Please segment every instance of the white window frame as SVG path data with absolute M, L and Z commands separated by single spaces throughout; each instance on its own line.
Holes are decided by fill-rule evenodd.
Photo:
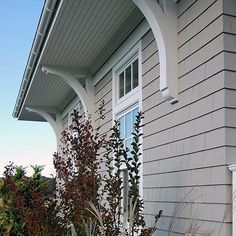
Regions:
M 142 78 L 141 68 L 142 64 L 141 63 L 141 42 L 139 42 L 120 60 L 118 61 L 114 67 L 112 72 L 113 76 L 112 90 L 113 92 L 113 113 L 114 117 L 112 118 L 115 118 L 119 112 L 127 110 L 128 108 L 138 102 L 140 104 L 138 104 L 141 111 L 141 89 L 142 91 L 141 82 L 141 76 Z M 127 66 L 137 59 L 138 58 L 139 77 L 138 86 L 130 91 L 130 92 L 124 95 L 123 97 L 119 98 L 119 81 L 118 76 L 120 72 L 124 70 Z
M 142 61 L 141 40 L 135 46 L 118 61 L 116 63 L 112 71 L 112 91 L 113 97 L 112 101 L 113 109 L 113 121 L 119 118 L 137 107 L 139 108 L 139 111 L 142 111 Z M 129 92 L 120 98 L 119 97 L 119 80 L 118 76 L 120 72 L 130 65 L 134 60 L 138 59 L 138 86 L 133 89 Z M 143 161 L 141 155 L 140 160 L 142 164 L 140 167 L 140 187 L 139 185 L 140 196 L 143 197 Z M 140 150 L 142 154 L 142 147 L 141 145 Z M 142 136 L 140 141 L 142 144 Z
M 138 103 L 136 103 L 124 111 L 120 113 L 116 116 L 115 115 L 115 119 L 119 120 L 122 116 L 123 117 L 125 118 L 125 114 L 126 115 L 131 112 L 137 108 L 138 108 L 140 112 L 140 109 L 138 105 Z M 121 166 L 121 170 L 127 169 L 126 168 L 125 164 L 124 162 Z M 133 116 L 130 117 L 133 119 Z M 126 141 L 125 139 L 124 141 Z M 126 124 L 125 125 L 126 127 Z
M 133 86 L 133 63 L 137 60 L 139 60 L 138 55 L 134 54 L 133 57 L 129 58 L 131 59 L 127 61 L 123 67 L 122 65 L 119 69 L 117 68 L 116 74 L 118 78 L 117 79 L 117 88 L 118 86 L 117 93 L 117 98 L 118 102 L 120 102 L 124 100 L 124 97 L 130 93 L 135 93 L 135 91 L 138 86 L 134 87 L 136 88 L 132 88 Z M 128 68 L 129 66 L 131 69 L 131 82 L 130 86 L 131 86 L 130 90 L 127 94 L 126 89 L 126 82 L 127 84 L 126 77 L 126 71 Z M 119 97 L 120 88 L 119 77 L 123 72 L 124 76 L 124 95 L 121 97 Z

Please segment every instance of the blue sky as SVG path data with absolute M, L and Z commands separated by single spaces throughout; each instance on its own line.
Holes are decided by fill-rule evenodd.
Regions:
M 52 156 L 53 152 L 56 151 L 56 139 L 52 130 L 49 125 L 49 124 L 41 122 L 33 122 L 19 121 L 16 119 L 12 118 L 13 110 L 25 67 L 31 47 L 38 22 L 43 5 L 44 0 L 0 0 L 0 78 L 1 83 L 0 102 L 1 107 L 0 114 L 0 175 L 2 174 L 5 165 L 11 161 L 18 165 L 28 166 L 36 164 L 45 165 L 44 175 L 49 175 L 53 173 Z

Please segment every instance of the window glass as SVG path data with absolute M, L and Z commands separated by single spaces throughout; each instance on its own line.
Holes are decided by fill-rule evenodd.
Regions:
M 123 116 L 119 119 L 120 125 L 120 133 L 121 139 L 124 139 L 125 137 L 125 129 L 124 116 Z
M 130 138 L 126 140 L 125 143 L 125 147 L 128 148 L 129 152 L 128 151 L 128 156 L 130 156 L 130 154 L 132 147 L 131 146 L 132 138 Z
M 124 72 L 122 72 L 119 76 L 119 96 L 120 98 L 124 96 Z
M 134 61 L 133 64 L 132 69 L 133 67 L 133 86 L 132 84 L 133 88 L 134 88 L 138 86 L 138 59 Z
M 125 88 L 125 94 L 126 94 L 131 91 L 131 64 L 125 71 L 125 81 L 126 85 Z
M 126 138 L 131 137 L 132 127 L 131 112 L 130 112 L 126 114 L 125 117 L 125 136 Z
M 133 125 L 136 121 L 136 116 L 138 115 L 139 109 L 140 108 L 135 108 L 133 111 Z
M 131 143 L 133 142 L 133 136 L 132 134 L 135 121 L 136 123 L 136 118 L 135 118 L 138 113 L 139 109 L 137 106 L 136 108 L 132 109 L 123 115 L 119 118 L 120 125 L 120 129 L 121 139 L 123 140 L 124 148 L 126 148 L 129 150 L 127 154 L 129 156 L 127 157 L 132 157 L 131 153 L 132 147 Z M 128 171 L 124 166 L 121 171 L 121 174 L 123 182 L 123 186 L 122 192 L 123 190 L 122 207 L 125 212 L 129 207 L 129 199 L 128 195 L 129 191 L 129 184 L 128 179 L 129 181 Z
M 136 117 L 138 113 L 139 109 L 138 107 L 128 112 L 119 118 L 120 126 L 120 131 L 121 139 L 123 139 L 124 143 L 124 147 L 129 149 L 130 151 L 132 147 L 131 148 L 132 139 L 132 135 L 134 124 L 136 121 Z
M 119 86 L 118 97 L 121 98 L 125 95 L 129 93 L 130 91 L 138 86 L 139 82 L 139 73 L 138 62 L 138 58 L 126 66 L 118 75 L 118 80 Z

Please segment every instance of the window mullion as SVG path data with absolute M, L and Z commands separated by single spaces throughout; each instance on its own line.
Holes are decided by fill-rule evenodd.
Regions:
M 126 116 L 124 114 L 124 140 L 126 140 Z
M 126 94 L 126 70 L 124 68 L 124 97 Z
M 131 91 L 133 88 L 133 63 L 131 63 Z

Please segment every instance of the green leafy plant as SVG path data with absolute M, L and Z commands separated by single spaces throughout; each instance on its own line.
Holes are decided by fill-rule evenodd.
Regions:
M 56 217 L 54 209 L 55 204 L 52 198 L 52 194 L 49 190 L 53 182 L 45 177 L 43 177 L 41 173 L 42 169 L 40 166 L 33 166 L 34 174 L 30 177 L 27 178 L 25 168 L 16 166 L 11 162 L 5 169 L 4 176 L 1 181 L 0 191 L 0 195 L 2 199 L 2 203 L 0 209 L 0 234 L 5 236 L 12 235 L 20 236 L 27 235 L 31 236 L 44 235 L 58 235 L 59 229 L 56 225 Z

